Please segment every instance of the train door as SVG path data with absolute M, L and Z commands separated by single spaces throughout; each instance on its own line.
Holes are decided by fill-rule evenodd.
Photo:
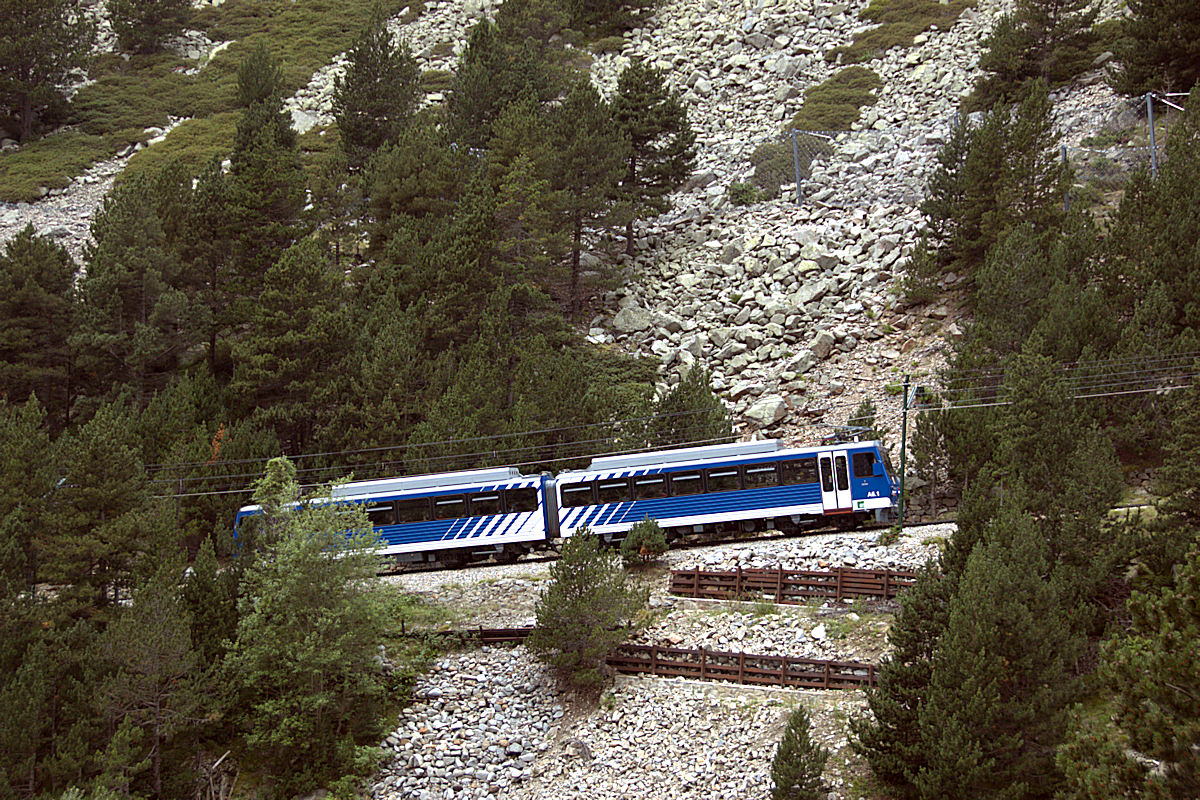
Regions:
M 819 455 L 819 468 L 823 508 L 825 512 L 848 511 L 852 508 L 849 474 L 848 452 L 844 450 L 824 452 Z

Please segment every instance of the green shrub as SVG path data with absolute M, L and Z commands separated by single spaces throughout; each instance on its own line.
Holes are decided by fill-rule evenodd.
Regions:
M 741 182 L 735 182 L 730 184 L 727 190 L 727 197 L 732 204 L 738 206 L 746 206 L 755 204 L 766 198 L 765 195 L 753 184 Z
M 658 558 L 668 550 L 666 536 L 657 522 L 647 517 L 642 521 L 635 524 L 627 534 L 620 546 L 620 554 L 622 559 L 627 566 L 637 563 L 647 563 Z
M 804 103 L 791 122 L 791 127 L 804 131 L 831 131 L 850 130 L 852 123 L 859 119 L 861 107 L 875 104 L 878 100 L 872 92 L 883 86 L 883 82 L 873 70 L 859 66 L 851 66 L 841 70 L 822 83 L 806 90 Z
M 860 19 L 881 24 L 856 34 L 851 44 L 830 50 L 826 55 L 827 61 L 851 64 L 858 64 L 880 56 L 893 47 L 910 47 L 915 36 L 935 26 L 943 30 L 951 27 L 963 11 L 976 5 L 976 0 L 950 0 L 944 4 L 938 0 L 873 0 L 860 14 Z
M 453 85 L 454 79 L 454 72 L 447 70 L 435 69 L 433 70 L 426 70 L 422 72 L 420 80 L 420 88 L 424 93 L 442 92 L 446 92 L 450 90 Z
M 594 54 L 599 55 L 622 52 L 625 42 L 624 37 L 620 36 L 609 36 L 597 40 L 590 45 L 590 49 Z
M 625 627 L 644 606 L 646 596 L 632 588 L 617 556 L 603 548 L 598 537 L 582 528 L 564 542 L 561 559 L 550 567 L 550 581 L 535 605 L 536 625 L 528 641 L 529 648 L 540 655 L 570 683 L 580 686 L 596 686 L 603 680 L 604 661 L 608 652 L 626 637 Z

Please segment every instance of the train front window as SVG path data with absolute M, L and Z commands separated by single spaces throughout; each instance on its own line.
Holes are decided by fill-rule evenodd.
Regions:
M 525 488 L 521 489 L 510 489 L 505 491 L 506 507 L 508 513 L 523 513 L 536 511 L 538 506 L 536 489 L 531 488 Z
M 817 467 L 816 458 L 810 457 L 794 460 L 785 461 L 781 463 L 781 484 L 786 485 L 801 485 L 817 483 Z
M 623 502 L 628 501 L 630 497 L 628 481 L 624 480 L 617 481 L 601 481 L 598 488 L 599 502 L 602 504 Z
M 470 500 L 471 516 L 490 516 L 500 514 L 500 498 L 499 494 L 478 494 L 471 496 Z
M 438 497 L 434 498 L 434 515 L 435 519 L 447 519 L 460 518 L 466 516 L 466 504 L 465 497 L 461 495 L 451 495 L 453 496 Z
M 708 471 L 708 492 L 717 492 L 732 491 L 740 489 L 740 484 L 737 468 L 732 469 L 721 469 Z
M 563 506 L 568 508 L 575 507 L 589 506 L 593 504 L 592 488 L 592 484 L 590 482 L 567 485 L 563 486 L 562 490 Z
M 397 516 L 400 523 L 411 523 L 431 520 L 429 500 L 425 498 L 418 499 L 400 500 L 397 504 Z
M 874 470 L 875 458 L 873 452 L 862 452 L 852 454 L 852 469 L 854 478 L 868 478 L 874 476 Z
M 364 504 L 366 512 L 373 527 L 377 527 L 394 524 L 395 520 L 394 511 L 392 503 L 390 502 L 377 502 Z
M 747 489 L 768 487 L 777 485 L 777 473 L 775 464 L 757 464 L 745 466 L 745 485 Z
M 701 494 L 702 490 L 701 475 L 697 472 L 691 472 L 689 473 L 677 473 L 671 476 L 671 494 L 675 496 Z
M 657 476 L 647 476 L 634 479 L 634 494 L 636 500 L 662 498 L 667 496 L 666 476 L 659 475 Z

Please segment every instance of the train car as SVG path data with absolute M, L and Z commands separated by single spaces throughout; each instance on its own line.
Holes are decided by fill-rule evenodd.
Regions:
M 423 561 L 462 562 L 493 556 L 505 561 L 546 542 L 554 511 L 549 477 L 522 475 L 517 468 L 496 468 L 347 483 L 333 488 L 329 501 L 362 504 L 381 540 L 380 554 L 401 562 Z M 236 529 L 247 517 L 261 512 L 259 506 L 247 506 L 238 511 Z
M 562 473 L 555 477 L 559 536 L 567 537 L 584 528 L 611 540 L 621 539 L 633 524 L 649 516 L 671 534 L 737 530 L 751 531 L 772 528 L 792 532 L 813 524 L 830 522 L 851 529 L 872 518 L 886 522 L 894 512 L 899 485 L 878 442 L 856 442 L 798 449 L 782 449 L 771 440 L 596 458 L 587 469 Z

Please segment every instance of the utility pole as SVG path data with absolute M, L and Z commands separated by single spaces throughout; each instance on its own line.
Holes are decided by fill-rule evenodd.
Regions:
M 904 521 L 905 485 L 907 442 L 907 420 L 909 405 L 909 375 L 905 373 L 903 388 L 901 450 L 900 487 L 900 494 L 898 504 L 898 523 L 903 528 Z

